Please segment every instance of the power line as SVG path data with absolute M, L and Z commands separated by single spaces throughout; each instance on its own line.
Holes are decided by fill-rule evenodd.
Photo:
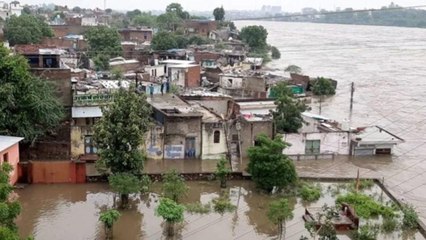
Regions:
M 238 19 L 233 19 L 233 21 L 264 20 L 269 20 L 267 19 L 276 20 L 289 18 L 298 17 L 313 17 L 318 16 L 335 15 L 342 14 L 359 13 L 368 12 L 366 13 L 375 12 L 381 12 L 390 11 L 405 10 L 409 9 L 426 8 L 426 5 L 416 5 L 418 6 L 397 7 L 390 8 L 372 9 L 350 10 L 346 11 L 332 12 L 323 12 L 304 14 L 293 14 L 281 16 L 265 17 L 242 18 Z

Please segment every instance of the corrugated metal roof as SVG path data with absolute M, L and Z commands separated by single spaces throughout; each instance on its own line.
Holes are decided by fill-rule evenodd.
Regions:
M 5 136 L 0 135 L 0 151 L 2 151 L 10 147 L 24 139 L 24 138 L 21 137 Z
M 93 106 L 95 107 L 72 107 L 72 118 L 85 118 L 98 117 L 102 117 L 102 112 L 100 107 Z

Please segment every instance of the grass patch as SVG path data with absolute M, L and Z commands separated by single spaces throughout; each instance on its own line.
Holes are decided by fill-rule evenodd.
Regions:
M 402 208 L 403 217 L 402 222 L 402 227 L 405 229 L 414 229 L 418 227 L 418 215 L 413 206 L 409 205 L 404 205 Z
M 210 203 L 206 204 L 202 204 L 199 202 L 195 203 L 193 203 L 185 205 L 185 208 L 187 212 L 195 214 L 209 214 L 211 211 L 211 205 Z
M 351 204 L 354 208 L 358 216 L 362 218 L 368 219 L 374 217 L 376 217 L 380 215 L 384 217 L 391 217 L 395 216 L 394 208 L 384 205 L 376 201 L 372 198 L 366 195 L 358 193 L 349 193 L 345 195 L 340 196 L 336 199 L 336 203 L 340 204 L 343 203 Z
M 359 182 L 359 190 L 364 190 L 371 189 L 375 184 L 373 180 L 369 179 L 361 179 Z M 353 182 L 352 182 L 351 186 L 355 191 L 357 182 L 356 180 Z

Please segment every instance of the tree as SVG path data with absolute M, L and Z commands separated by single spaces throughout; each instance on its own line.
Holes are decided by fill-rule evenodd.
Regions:
M 77 13 L 81 13 L 82 9 L 80 7 L 76 6 L 73 8 L 72 7 L 72 12 Z
M 142 14 L 135 16 L 132 20 L 133 25 L 139 26 L 152 27 L 150 28 L 155 27 L 156 23 L 156 16 L 154 16 L 150 13 L 152 12 L 143 12 Z
M 178 204 L 174 201 L 170 199 L 166 198 L 164 198 L 160 200 L 160 204 L 158 206 L 155 210 L 155 212 L 157 216 L 161 216 L 166 222 L 167 226 L 167 235 L 169 236 L 173 236 L 175 232 L 175 224 L 183 221 L 184 217 L 183 213 L 185 209 L 184 206 Z
M 252 25 L 254 26 L 247 26 L 241 29 L 240 36 L 243 41 L 248 44 L 250 48 L 264 50 L 267 46 L 267 42 L 266 42 L 268 34 L 267 30 L 262 26 L 258 25 L 260 26 Z
M 287 156 L 282 153 L 284 148 L 285 148 L 289 145 L 284 142 L 279 135 L 272 139 L 268 138 L 267 136 L 262 134 L 256 138 L 256 145 L 248 149 L 249 164 L 248 165 L 248 171 L 251 175 L 253 180 L 258 188 L 259 188 L 271 193 L 275 186 L 279 189 L 296 183 L 297 179 L 297 175 L 294 164 Z
M 182 26 L 183 22 L 183 21 L 176 13 L 172 12 L 168 12 L 158 16 L 156 20 L 158 27 L 162 30 L 175 32 L 178 28 Z
M 272 46 L 271 49 L 271 55 L 273 59 L 279 59 L 281 58 L 281 54 L 278 48 L 274 46 Z
M 13 15 L 7 20 L 4 29 L 5 37 L 8 41 L 11 46 L 18 44 L 29 44 L 40 43 L 44 37 L 53 37 L 53 32 L 49 25 L 48 25 L 39 18 L 35 16 L 26 14 L 23 14 L 18 17 Z
M 189 19 L 189 17 L 190 17 L 188 12 L 184 11 L 182 5 L 178 3 L 170 3 L 166 8 L 166 13 L 172 13 L 176 14 L 179 18 L 184 19 Z
M 23 14 L 28 14 L 28 15 L 32 13 L 30 8 L 27 6 L 25 6 L 22 11 Z
M 289 65 L 289 67 L 288 65 L 284 71 L 287 72 L 291 73 L 298 74 L 302 73 L 302 69 L 298 66 L 294 65 Z
M 0 164 L 0 214 L 0 239 L 5 239 L 16 240 L 20 239 L 18 234 L 16 225 L 14 222 L 15 218 L 20 214 L 21 208 L 19 203 L 16 198 L 18 197 L 13 191 L 13 186 L 10 185 L 9 180 L 9 173 L 13 170 L 12 166 L 6 163 L 2 163 L 4 164 Z
M 26 143 L 34 143 L 36 139 L 50 132 L 55 129 L 63 118 L 64 114 L 63 108 L 54 93 L 53 87 L 46 81 L 35 77 L 30 74 L 27 61 L 24 57 L 17 55 L 10 55 L 9 51 L 1 45 L 0 47 L 0 134 L 5 135 L 11 135 L 24 137 Z
M 140 15 L 143 13 L 138 9 L 134 9 L 136 10 L 126 12 L 126 16 L 131 19 L 135 18 L 135 17 Z
M 273 91 L 277 93 L 277 97 L 275 103 L 277 106 L 276 110 L 272 112 L 274 122 L 275 126 L 276 132 L 283 133 L 297 133 L 298 129 L 302 127 L 304 122 L 302 115 L 302 113 L 309 108 L 302 102 L 293 98 L 290 88 L 283 81 L 274 87 Z
M 106 26 L 95 26 L 97 27 L 92 27 L 84 34 L 87 39 L 89 44 L 89 57 L 96 59 L 101 64 L 97 66 L 100 70 L 106 70 L 109 64 L 104 60 L 113 58 L 119 56 L 121 56 L 122 52 L 122 48 L 121 43 L 120 36 L 117 30 L 113 28 L 110 28 Z
M 277 225 L 278 227 L 278 233 L 279 239 L 285 239 L 285 225 L 287 220 L 291 220 L 293 217 L 293 212 L 292 214 L 293 209 L 290 207 L 287 199 L 279 199 L 281 200 L 274 201 L 270 203 L 267 215 L 270 221 Z
M 176 48 L 178 47 L 176 40 L 173 34 L 168 32 L 161 32 L 156 34 L 155 34 L 151 42 L 151 45 L 154 50 L 166 50 Z
M 330 80 L 322 77 L 318 77 L 315 82 L 312 89 L 312 92 L 316 95 L 320 97 L 320 101 L 319 114 L 321 114 L 321 108 L 323 100 L 323 97 L 329 95 L 334 95 L 335 93 L 335 89 L 332 84 Z
M 128 173 L 117 173 L 109 176 L 108 180 L 112 190 L 120 194 L 121 202 L 121 208 L 125 208 L 128 204 L 129 194 L 136 193 L 140 191 L 141 191 L 141 184 L 142 186 L 140 179 L 136 176 L 132 174 Z
M 141 178 L 145 156 L 140 147 L 144 142 L 144 136 L 148 129 L 151 123 L 150 115 L 152 110 L 146 99 L 145 94 L 137 94 L 133 85 L 128 89 L 120 88 L 113 96 L 113 102 L 102 109 L 103 117 L 94 125 L 94 139 L 99 151 L 100 160 L 105 167 L 110 170 L 112 175 L 120 176 L 124 178 L 110 179 L 119 181 L 124 180 L 134 183 L 134 178 L 127 175 L 118 175 L 121 174 L 129 174 Z M 127 195 L 131 191 L 124 191 L 120 190 L 122 199 L 121 203 L 126 202 Z M 109 182 L 112 185 L 115 181 Z
M 230 170 L 226 165 L 227 165 L 227 161 L 226 158 L 221 158 L 221 160 L 217 163 L 216 168 L 215 176 L 219 179 L 221 188 L 226 188 L 226 184 L 228 176 L 231 171 Z
M 180 198 L 181 198 L 187 194 L 188 190 L 188 188 L 185 183 L 185 180 L 180 176 L 179 175 L 177 171 L 173 169 L 173 170 L 169 171 L 164 175 L 163 182 L 163 193 L 164 197 L 171 199 L 176 202 L 179 202 Z
M 108 9 L 105 9 L 105 13 L 110 14 L 114 11 L 110 8 L 106 8 Z
M 213 14 L 216 21 L 223 21 L 225 16 L 225 11 L 222 5 L 219 9 L 219 7 L 214 9 Z
M 112 209 L 110 209 L 100 214 L 99 221 L 101 221 L 103 223 L 105 231 L 106 239 L 111 239 L 113 238 L 113 234 L 112 231 L 114 223 L 118 220 L 121 214 L 116 210 Z

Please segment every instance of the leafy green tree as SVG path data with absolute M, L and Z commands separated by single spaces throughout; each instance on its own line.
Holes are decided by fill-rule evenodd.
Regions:
M 227 166 L 227 164 L 228 162 L 226 158 L 221 158 L 221 160 L 217 163 L 216 168 L 215 176 L 219 179 L 221 188 L 226 188 L 228 175 L 229 175 L 231 171 Z
M 27 15 L 32 14 L 31 9 L 27 6 L 25 6 L 22 11 L 23 14 L 29 14 Z
M 184 19 L 189 19 L 190 17 L 189 13 L 183 10 L 183 7 L 178 3 L 170 3 L 166 8 L 166 13 L 172 13 L 176 14 L 179 18 Z
M 222 5 L 221 7 L 215 8 L 213 12 L 214 17 L 216 21 L 223 21 L 225 17 L 225 11 Z
M 1 45 L 0 48 L 0 134 L 7 135 L 11 135 L 24 137 L 26 143 L 34 143 L 36 139 L 55 129 L 63 118 L 64 114 L 63 108 L 54 93 L 53 87 L 48 82 L 35 77 L 30 74 L 27 60 L 23 57 L 18 55 L 10 55 L 9 51 Z
M 159 205 L 155 210 L 155 212 L 157 216 L 161 216 L 166 222 L 167 226 L 167 235 L 172 237 L 175 233 L 175 224 L 183 221 L 184 219 L 184 215 L 183 215 L 185 208 L 181 205 L 172 200 L 167 198 L 162 198 Z
M 85 34 L 89 44 L 89 49 L 88 53 L 89 57 L 96 59 L 95 63 L 98 63 L 97 68 L 104 70 L 108 69 L 108 65 L 106 59 L 110 60 L 109 59 L 123 55 L 122 54 L 122 49 L 120 37 L 119 33 L 116 29 L 105 26 L 98 26 L 94 27 L 91 27 Z
M 81 13 L 82 9 L 80 7 L 76 6 L 73 8 L 72 7 L 72 12 L 77 13 Z
M 181 177 L 177 171 L 173 169 L 173 170 L 169 171 L 164 175 L 163 182 L 163 193 L 164 197 L 171 199 L 176 202 L 180 202 L 179 201 L 182 197 L 186 195 L 189 189 L 186 185 L 183 177 Z
M 156 26 L 156 16 L 154 16 L 150 13 L 152 12 L 144 12 L 140 14 L 134 17 L 133 17 L 132 21 L 133 25 L 137 26 L 154 27 Z
M 299 66 L 295 65 L 289 65 L 289 67 L 288 65 L 284 71 L 287 72 L 291 73 L 298 74 L 302 73 L 302 69 Z
M 168 12 L 158 16 L 156 20 L 157 24 L 157 26 L 161 29 L 159 30 L 172 31 L 174 32 L 183 25 L 183 21 L 176 13 L 172 12 Z
M 95 66 L 96 71 L 98 71 L 109 70 L 110 68 L 109 62 L 110 58 L 108 54 L 104 54 L 100 53 L 93 57 L 93 59 L 92 59 Z
M 270 203 L 267 215 L 270 221 L 277 225 L 278 227 L 278 233 L 279 239 L 285 239 L 285 228 L 286 222 L 287 220 L 291 220 L 293 217 L 293 209 L 290 207 L 287 199 L 279 199 L 281 200 L 274 201 Z
M 16 199 L 18 195 L 14 195 L 13 188 L 9 183 L 9 173 L 13 170 L 12 166 L 6 163 L 2 163 L 4 164 L 0 164 L 0 239 L 5 239 L 18 240 L 19 238 L 16 225 L 14 222 L 15 218 L 19 215 L 21 208 L 19 203 Z
M 106 237 L 106 239 L 112 239 L 113 237 L 113 231 L 112 233 L 114 223 L 118 220 L 121 214 L 116 210 L 114 209 L 110 209 L 100 214 L 99 221 L 100 221 L 103 223 Z
M 323 97 L 329 95 L 334 95 L 335 93 L 335 89 L 332 84 L 330 80 L 322 77 L 318 77 L 315 82 L 312 89 L 312 92 L 316 95 L 320 97 L 320 101 L 319 114 L 321 114 L 322 105 L 323 99 Z
M 25 14 L 23 14 L 18 17 L 14 15 L 7 19 L 4 29 L 5 37 L 8 41 L 11 46 L 18 44 L 29 44 L 40 43 L 44 37 L 53 37 L 53 32 L 49 25 L 36 16 Z
M 242 28 L 240 34 L 241 39 L 246 43 L 248 44 L 250 48 L 255 49 L 262 49 L 262 50 L 266 49 L 267 45 L 267 39 L 268 33 L 266 29 L 262 26 L 258 25 L 260 26 L 252 25 L 254 26 L 247 26 Z
M 146 99 L 145 94 L 138 94 L 133 86 L 128 89 L 120 88 L 113 96 L 114 101 L 103 109 L 103 117 L 94 125 L 94 139 L 99 150 L 100 161 L 102 161 L 105 168 L 109 169 L 112 175 L 121 174 L 131 174 L 141 179 L 145 157 L 143 150 L 139 148 L 144 142 L 144 136 L 148 129 L 151 123 L 150 115 L 152 110 Z M 129 177 L 129 182 L 134 182 L 133 178 Z M 127 191 L 118 191 L 122 193 L 127 194 Z M 122 198 L 123 203 L 127 200 Z
M 128 173 L 117 173 L 109 176 L 108 180 L 112 190 L 120 194 L 121 202 L 121 208 L 125 208 L 128 204 L 129 196 L 129 194 L 136 193 L 141 191 L 141 184 L 142 186 L 140 179 L 136 176 L 132 174 Z
M 273 139 L 268 138 L 267 136 L 262 134 L 256 138 L 257 146 L 249 147 L 248 152 L 249 162 L 248 167 L 248 171 L 251 175 L 253 180 L 258 188 L 262 189 L 271 193 L 275 186 L 279 189 L 296 183 L 297 179 L 297 175 L 294 164 L 287 156 L 282 153 L 284 148 L 288 146 L 279 135 Z
M 119 80 L 123 79 L 124 75 L 121 69 L 117 68 L 115 68 L 111 70 L 112 78 L 116 80 Z
M 143 13 L 138 9 L 134 9 L 136 10 L 128 11 L 126 12 L 126 16 L 131 19 L 135 18 L 135 17 L 140 15 Z
M 271 49 L 271 57 L 274 59 L 279 59 L 281 58 L 281 54 L 278 48 L 274 46 L 272 46 Z
M 154 50 L 166 50 L 176 48 L 178 47 L 178 45 L 175 38 L 173 34 L 168 32 L 162 32 L 155 34 L 151 42 L 151 45 Z
M 183 49 L 187 47 L 189 44 L 189 40 L 186 36 L 182 35 L 175 35 L 174 38 L 176 42 L 177 46 L 177 48 Z
M 275 103 L 277 106 L 276 110 L 272 112 L 276 132 L 283 133 L 296 133 L 303 125 L 304 120 L 301 114 L 309 108 L 302 102 L 293 98 L 291 91 L 285 83 L 278 83 L 272 90 L 277 93 L 277 97 Z

